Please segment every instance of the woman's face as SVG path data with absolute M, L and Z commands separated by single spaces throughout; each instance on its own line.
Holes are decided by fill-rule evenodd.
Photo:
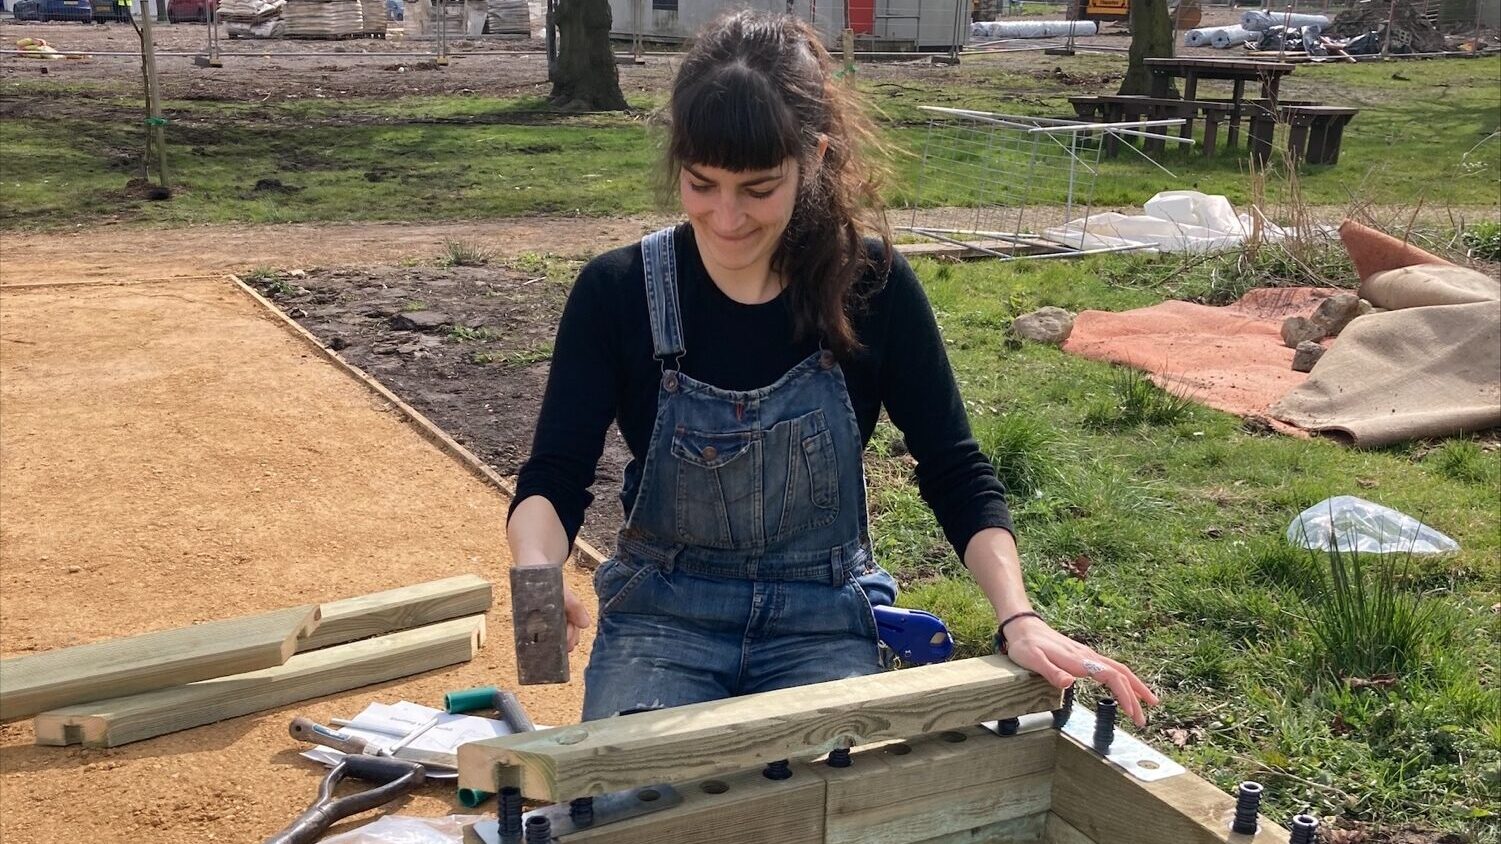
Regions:
M 683 165 L 680 169 L 680 191 L 682 204 L 694 229 L 698 246 L 708 266 L 729 270 L 741 270 L 769 262 L 793 213 L 798 192 L 799 166 L 795 159 L 789 158 L 781 165 L 769 170 L 735 171 L 699 165 Z

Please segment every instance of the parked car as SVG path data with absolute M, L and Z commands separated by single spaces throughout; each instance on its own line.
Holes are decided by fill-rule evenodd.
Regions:
M 67 21 L 92 22 L 92 0 L 40 0 L 39 5 L 40 15 L 36 20 L 47 21 Z
M 210 1 L 214 4 L 213 8 L 217 11 L 218 0 L 168 0 L 167 12 L 168 20 L 174 23 L 181 22 L 207 22 L 209 5 Z
M 16 0 L 11 9 L 15 19 L 21 21 L 41 21 L 41 0 Z

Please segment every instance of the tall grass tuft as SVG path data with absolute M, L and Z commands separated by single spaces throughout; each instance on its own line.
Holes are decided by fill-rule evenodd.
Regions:
M 1497 462 L 1487 460 L 1487 455 L 1475 442 L 1467 440 L 1451 440 L 1424 458 L 1424 464 L 1431 464 L 1439 474 L 1449 479 L 1465 483 L 1495 485 L 1501 478 Z
M 1090 427 L 1112 429 L 1135 427 L 1142 424 L 1157 425 L 1171 425 L 1181 420 L 1192 412 L 1194 403 L 1187 389 L 1165 390 L 1159 387 L 1141 370 L 1125 367 L 1117 367 L 1113 374 L 1110 388 L 1112 400 L 1097 402 L 1086 410 L 1084 423 Z
M 1405 592 L 1399 585 L 1411 564 L 1411 555 L 1370 555 L 1339 547 L 1341 543 L 1332 543 L 1328 551 L 1328 580 L 1323 593 L 1315 601 L 1310 621 L 1318 655 L 1327 671 L 1340 678 L 1402 678 L 1418 669 L 1435 647 L 1444 641 L 1451 629 L 1438 604 L 1420 594 Z
M 471 243 L 455 240 L 449 240 L 444 243 L 444 252 L 439 259 L 439 265 L 446 267 L 459 266 L 463 267 L 482 266 L 488 264 L 493 256 L 491 252 Z
M 975 434 L 981 449 L 994 465 L 998 476 L 1013 496 L 1030 497 L 1058 478 L 1058 468 L 1061 443 L 1054 429 L 1049 423 L 1032 416 L 1014 412 L 984 420 L 978 426 Z

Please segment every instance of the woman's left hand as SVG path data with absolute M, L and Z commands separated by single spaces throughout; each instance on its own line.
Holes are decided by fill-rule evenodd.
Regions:
M 1138 727 L 1145 726 L 1146 720 L 1143 705 L 1154 707 L 1160 700 L 1127 666 L 1061 634 L 1039 618 L 1025 617 L 1009 622 L 1004 632 L 1008 655 L 1015 663 L 1040 675 L 1056 688 L 1066 688 L 1078 678 L 1090 678 L 1109 688 L 1120 707 Z

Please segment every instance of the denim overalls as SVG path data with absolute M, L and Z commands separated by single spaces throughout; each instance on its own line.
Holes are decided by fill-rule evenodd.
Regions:
M 875 564 L 869 546 L 861 439 L 842 371 L 830 351 L 815 352 L 768 387 L 750 391 L 723 390 L 688 377 L 676 369 L 685 350 L 679 312 L 673 229 L 664 229 L 641 241 L 654 353 L 662 368 L 654 430 L 644 459 L 631 462 L 624 474 L 622 498 L 633 502 L 614 557 L 598 569 L 593 580 L 599 599 L 599 626 L 585 675 L 584 721 L 628 711 L 669 707 L 882 671 L 872 605 L 894 602 L 896 582 Z

